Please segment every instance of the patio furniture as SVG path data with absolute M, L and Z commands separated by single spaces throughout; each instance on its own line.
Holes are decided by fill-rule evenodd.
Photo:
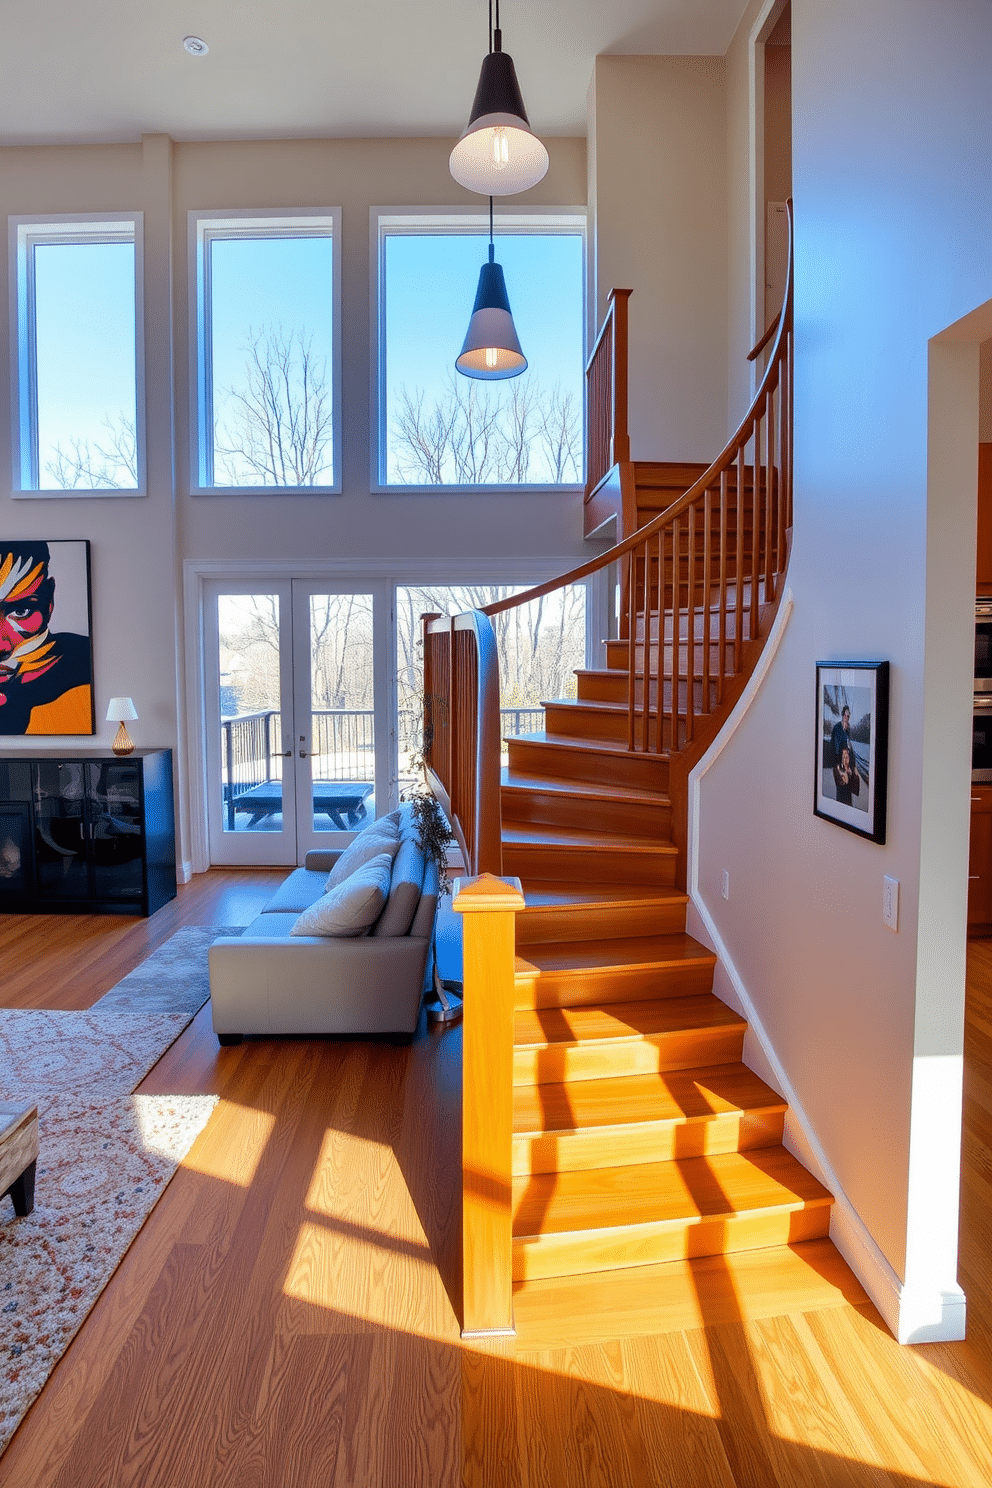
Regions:
M 355 829 L 368 813 L 364 801 L 372 794 L 373 784 L 317 781 L 313 783 L 313 811 L 329 816 L 334 826 L 342 831 Z M 282 786 L 280 780 L 262 782 L 238 794 L 231 803 L 235 812 L 251 813 L 249 829 L 265 818 L 282 811 Z

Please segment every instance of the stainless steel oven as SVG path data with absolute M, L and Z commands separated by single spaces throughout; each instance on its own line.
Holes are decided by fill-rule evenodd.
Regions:
M 975 622 L 975 650 L 974 687 L 976 695 L 980 693 L 992 693 L 992 596 L 980 596 L 976 599 Z
M 992 692 L 981 693 L 977 690 L 974 697 L 973 714 L 972 784 L 992 784 Z

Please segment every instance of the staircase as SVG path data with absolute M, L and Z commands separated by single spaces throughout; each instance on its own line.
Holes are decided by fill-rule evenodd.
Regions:
M 424 617 L 426 756 L 433 783 L 460 835 L 474 879 L 454 904 L 464 920 L 463 1246 L 466 1332 L 515 1332 L 536 1345 L 835 1305 L 858 1291 L 828 1241 L 831 1195 L 782 1145 L 786 1103 L 742 1062 L 746 1022 L 712 992 L 716 956 L 686 933 L 686 850 L 689 772 L 719 732 L 761 654 L 783 592 L 791 529 L 791 269 L 781 317 L 751 355 L 775 338 L 755 398 L 741 425 L 712 466 L 630 461 L 626 424 L 626 291 L 615 291 L 586 373 L 590 476 L 585 503 L 587 533 L 615 518 L 620 541 L 606 553 L 548 584 L 462 617 Z M 545 701 L 545 732 L 508 740 L 507 765 L 500 770 L 498 671 L 491 617 L 605 569 L 616 584 L 620 634 L 605 645 L 605 667 L 579 671 L 577 698 Z
M 503 873 L 520 878 L 526 904 L 516 917 L 513 1056 L 512 1265 L 519 1335 L 536 1281 L 535 1303 L 547 1312 L 550 1278 L 585 1278 L 586 1287 L 568 1287 L 568 1311 L 608 1308 L 604 1273 L 639 1267 L 642 1305 L 651 1313 L 670 1285 L 665 1265 L 698 1258 L 813 1241 L 828 1234 L 830 1195 L 781 1145 L 786 1103 L 741 1061 L 746 1022 L 712 994 L 715 955 L 685 933 L 686 895 L 679 890 L 680 855 L 672 840 L 667 758 L 626 751 L 628 680 L 616 646 L 608 670 L 579 672 L 579 698 L 547 704 L 547 732 L 511 740 L 501 785 Z M 781 1258 L 794 1268 L 800 1252 Z

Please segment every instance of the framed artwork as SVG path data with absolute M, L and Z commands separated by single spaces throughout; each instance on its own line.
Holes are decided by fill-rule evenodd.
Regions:
M 94 711 L 89 541 L 83 540 L 0 540 L 0 735 L 92 735 L 95 731 Z
M 816 667 L 816 740 L 814 814 L 878 843 L 885 842 L 889 673 L 889 661 L 817 662 Z

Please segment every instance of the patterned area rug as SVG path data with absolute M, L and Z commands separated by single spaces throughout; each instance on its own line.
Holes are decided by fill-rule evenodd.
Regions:
M 33 1213 L 15 1219 L 11 1199 L 0 1199 L 0 1453 L 14 1430 L 98 1297 L 160 1195 L 209 1118 L 217 1097 L 138 1096 L 131 1093 L 205 1002 L 209 993 L 206 949 L 220 935 L 238 932 L 187 926 L 86 1012 L 0 1009 L 0 1099 L 31 1101 L 39 1106 L 39 1155 Z

